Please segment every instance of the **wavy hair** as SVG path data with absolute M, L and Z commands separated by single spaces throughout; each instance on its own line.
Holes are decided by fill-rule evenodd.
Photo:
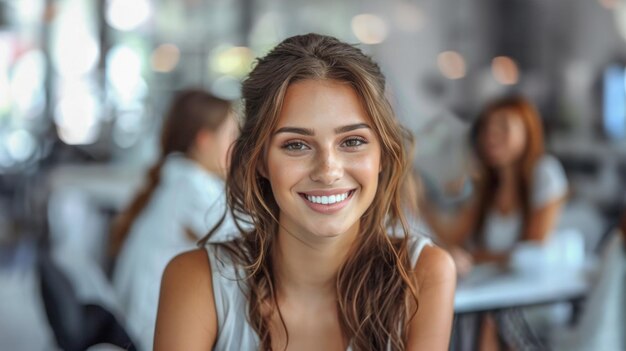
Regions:
M 481 134 L 486 126 L 487 119 L 498 111 L 509 110 L 515 112 L 510 115 L 521 120 L 525 130 L 526 138 L 526 146 L 515 166 L 521 175 L 521 180 L 518 185 L 519 194 L 522 194 L 521 203 L 521 209 L 523 222 L 521 235 L 525 238 L 527 226 L 529 222 L 531 213 L 531 193 L 534 171 L 537 162 L 544 153 L 544 138 L 541 118 L 535 107 L 525 98 L 518 96 L 512 96 L 497 100 L 487 105 L 474 124 L 471 131 L 472 144 L 482 173 L 478 186 L 478 219 L 475 231 L 478 235 L 478 240 L 481 244 L 483 240 L 483 229 L 487 213 L 493 204 L 497 186 L 499 182 L 496 170 L 490 166 L 480 147 L 479 139 Z
M 244 122 L 241 133 L 232 148 L 231 163 L 226 186 L 229 209 L 241 232 L 241 239 L 221 245 L 245 268 L 245 289 L 248 293 L 248 319 L 259 336 L 262 350 L 271 350 L 270 317 L 277 312 L 286 334 L 286 326 L 276 302 L 276 289 L 272 269 L 271 252 L 278 229 L 279 208 L 273 196 L 270 183 L 258 171 L 267 144 L 276 126 L 288 87 L 295 82 L 306 80 L 333 80 L 350 84 L 358 95 L 366 111 L 381 145 L 382 170 L 379 175 L 377 192 L 372 203 L 361 218 L 360 232 L 346 260 L 340 268 L 336 278 L 337 304 L 342 332 L 349 339 L 353 350 L 404 350 L 408 323 L 417 309 L 417 284 L 413 278 L 408 249 L 407 226 L 402 207 L 404 198 L 401 194 L 410 170 L 409 165 L 411 134 L 399 124 L 385 95 L 385 78 L 376 64 L 358 48 L 328 36 L 309 34 L 290 37 L 279 44 L 264 57 L 258 59 L 255 66 L 243 84 Z M 206 244 L 215 227 L 201 243 Z

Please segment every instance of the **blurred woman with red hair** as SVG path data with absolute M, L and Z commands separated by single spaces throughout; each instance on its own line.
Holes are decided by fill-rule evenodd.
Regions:
M 478 117 L 471 130 L 471 142 L 476 158 L 479 174 L 474 197 L 462 210 L 451 226 L 441 222 L 426 205 L 424 213 L 428 223 L 436 234 L 447 244 L 461 274 L 470 271 L 474 263 L 490 262 L 507 263 L 516 244 L 526 241 L 545 242 L 553 231 L 568 191 L 567 181 L 561 165 L 557 159 L 545 153 L 543 131 L 539 113 L 529 101 L 521 97 L 508 97 L 489 104 Z M 494 331 L 492 318 L 485 321 L 493 327 L 482 329 Z M 490 338 L 483 336 L 483 340 L 496 338 Z

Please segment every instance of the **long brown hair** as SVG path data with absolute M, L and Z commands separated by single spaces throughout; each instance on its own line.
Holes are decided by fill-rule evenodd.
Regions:
M 121 213 L 113 227 L 111 235 L 110 251 L 114 256 L 119 252 L 134 222 L 149 202 L 154 191 L 159 184 L 161 170 L 167 155 L 175 152 L 188 153 L 195 142 L 197 133 L 202 129 L 217 130 L 227 118 L 231 109 L 230 102 L 216 97 L 201 89 L 187 89 L 176 94 L 166 115 L 160 137 L 160 152 L 158 161 L 148 170 L 146 184 L 133 199 L 127 209 Z
M 260 337 L 261 349 L 271 350 L 270 317 L 277 312 L 286 334 L 286 326 L 276 302 L 276 289 L 272 271 L 271 251 L 278 228 L 279 208 L 273 196 L 270 183 L 257 172 L 262 161 L 264 148 L 276 126 L 286 91 L 290 84 L 307 79 L 334 80 L 349 83 L 358 94 L 380 140 L 382 152 L 378 189 L 373 202 L 361 218 L 360 232 L 355 244 L 339 271 L 336 280 L 340 321 L 344 335 L 348 337 L 354 350 L 405 350 L 407 323 L 417 309 L 417 287 L 412 275 L 408 250 L 407 225 L 403 216 L 401 191 L 409 170 L 409 151 L 407 145 L 411 145 L 411 135 L 399 124 L 385 95 L 385 79 L 378 66 L 359 49 L 328 36 L 309 34 L 287 38 L 264 57 L 257 60 L 256 65 L 243 84 L 245 119 L 242 132 L 233 147 L 231 162 L 226 188 L 229 207 L 242 235 L 240 240 L 223 245 L 245 269 L 248 295 L 248 315 L 250 323 Z M 387 233 L 400 229 L 405 235 L 393 240 Z M 241 223 L 252 223 L 254 230 L 245 230 Z
M 533 177 L 536 164 L 539 159 L 544 153 L 544 140 L 542 122 L 539 114 L 535 107 L 525 98 L 518 96 L 513 96 L 494 101 L 485 108 L 473 126 L 471 132 L 472 144 L 480 166 L 481 176 L 478 185 L 478 218 L 475 232 L 479 241 L 484 240 L 483 229 L 488 212 L 493 205 L 495 195 L 499 182 L 495 168 L 491 167 L 482 152 L 479 140 L 489 117 L 498 111 L 507 110 L 514 111 L 511 115 L 521 120 L 525 129 L 526 139 L 525 149 L 516 165 L 518 171 L 521 175 L 521 180 L 518 185 L 518 190 L 521 195 L 521 209 L 523 221 L 522 230 L 522 235 L 525 236 L 531 210 L 531 191 L 533 187 Z

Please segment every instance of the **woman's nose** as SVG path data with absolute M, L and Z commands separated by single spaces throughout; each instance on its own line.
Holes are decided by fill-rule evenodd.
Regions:
M 321 183 L 325 185 L 331 185 L 343 177 L 343 166 L 342 161 L 334 151 L 335 150 L 325 150 L 320 152 L 316 160 L 314 169 L 311 173 L 311 178 L 313 181 Z

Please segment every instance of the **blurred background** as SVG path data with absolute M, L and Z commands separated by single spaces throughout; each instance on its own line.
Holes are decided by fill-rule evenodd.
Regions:
M 143 182 L 145 170 L 157 158 L 160 123 L 173 93 L 185 87 L 202 87 L 219 97 L 237 101 L 241 83 L 254 61 L 287 36 L 315 32 L 332 35 L 359 46 L 379 63 L 387 77 L 390 96 L 399 119 L 415 133 L 417 143 L 416 166 L 429 174 L 443 174 L 437 187 L 463 173 L 467 151 L 466 128 L 489 99 L 514 91 L 530 98 L 541 112 L 546 133 L 546 149 L 563 163 L 571 190 L 561 221 L 583 233 L 587 251 L 592 253 L 622 212 L 626 183 L 626 2 L 619 0 L 391 0 L 387 1 L 167 0 L 0 0 L 0 350 L 52 350 L 60 348 L 51 326 L 50 310 L 43 302 L 37 265 L 40 248 L 63 247 L 68 264 L 60 263 L 80 300 L 105 302 L 111 298 L 106 283 L 112 269 L 107 249 L 111 220 L 123 209 Z M 73 273 L 79 260 L 83 270 Z

